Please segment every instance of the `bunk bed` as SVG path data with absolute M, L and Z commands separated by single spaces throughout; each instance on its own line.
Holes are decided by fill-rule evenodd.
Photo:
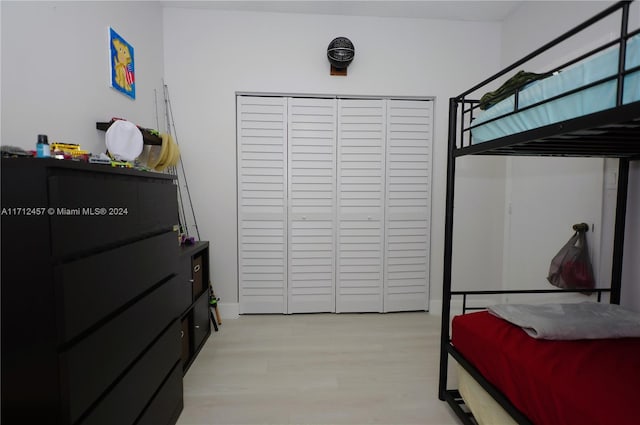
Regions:
M 549 341 L 531 338 L 520 328 L 487 311 L 488 306 L 470 306 L 470 300 L 480 297 L 564 292 L 581 292 L 568 289 L 495 290 L 457 291 L 452 288 L 453 221 L 456 159 L 468 155 L 483 155 L 617 158 L 618 174 L 611 279 L 611 286 L 595 288 L 596 300 L 615 305 L 620 303 L 626 210 L 630 161 L 640 160 L 640 29 L 629 29 L 631 1 L 623 1 L 613 5 L 460 95 L 450 99 L 444 253 L 439 395 L 465 424 L 514 422 L 520 424 L 595 423 L 637 423 L 635 407 L 640 389 L 640 337 Z M 523 66 L 567 40 L 606 20 L 615 20 L 620 35 L 556 68 L 516 81 L 508 78 Z M 458 389 L 448 389 L 449 362 L 458 367 Z M 451 318 L 453 300 L 461 300 L 462 314 Z M 502 83 L 501 88 L 490 93 L 490 101 L 480 95 Z M 494 403 L 499 408 L 490 407 L 488 417 L 482 410 Z

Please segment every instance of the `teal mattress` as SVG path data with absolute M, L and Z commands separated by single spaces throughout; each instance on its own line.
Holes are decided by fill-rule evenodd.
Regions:
M 564 97 L 536 106 L 526 110 L 487 122 L 493 119 L 514 111 L 514 96 L 505 99 L 485 111 L 481 111 L 473 121 L 471 130 L 472 136 L 472 143 L 476 144 L 547 125 L 615 107 L 617 81 L 614 79 L 585 89 Z M 567 68 L 552 76 L 532 83 L 519 92 L 519 109 L 541 101 L 584 86 L 617 73 L 619 48 L 615 46 Z M 636 71 L 624 77 L 623 104 L 633 103 L 640 100 L 640 71 Z M 625 69 L 631 69 L 640 65 L 640 33 L 628 40 Z

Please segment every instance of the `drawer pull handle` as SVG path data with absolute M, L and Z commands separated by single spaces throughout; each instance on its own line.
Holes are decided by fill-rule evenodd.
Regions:
M 195 325 L 196 330 L 197 329 L 200 329 L 200 326 L 199 325 Z
M 194 273 L 195 273 L 199 272 L 201 267 L 199 266 L 201 265 L 196 265 L 196 267 L 195 265 L 193 269 Z
M 185 331 L 181 330 L 181 338 L 184 338 L 184 332 Z

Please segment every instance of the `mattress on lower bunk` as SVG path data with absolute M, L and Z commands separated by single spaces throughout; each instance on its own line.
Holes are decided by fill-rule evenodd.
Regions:
M 520 410 L 536 425 L 579 424 L 638 424 L 638 402 L 640 398 L 640 338 L 559 341 L 541 340 L 530 337 L 520 328 L 487 312 L 483 311 L 454 317 L 452 324 L 452 344 L 468 360 Z
M 612 108 L 616 105 L 616 96 L 617 80 L 610 80 L 529 109 L 488 122 L 514 110 L 514 96 L 504 99 L 488 109 L 479 113 L 472 123 L 472 143 L 479 143 L 581 116 Z M 619 50 L 616 46 L 576 64 L 557 74 L 530 84 L 519 92 L 518 105 L 522 108 L 584 86 L 617 74 Z M 623 104 L 640 101 L 640 70 L 625 76 L 623 87 Z M 640 65 L 640 34 L 630 38 L 627 44 L 625 69 L 629 70 Z

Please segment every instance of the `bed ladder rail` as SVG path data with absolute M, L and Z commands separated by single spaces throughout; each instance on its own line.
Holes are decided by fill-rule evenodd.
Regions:
M 613 288 L 594 288 L 592 289 L 542 289 L 520 290 L 488 290 L 466 291 L 450 291 L 451 296 L 462 296 L 462 314 L 465 314 L 469 311 L 485 310 L 488 306 L 468 306 L 468 296 L 485 295 L 526 294 L 546 294 L 569 293 L 584 293 L 590 295 L 595 293 L 597 302 L 602 302 L 602 297 L 603 293 L 613 293 Z

